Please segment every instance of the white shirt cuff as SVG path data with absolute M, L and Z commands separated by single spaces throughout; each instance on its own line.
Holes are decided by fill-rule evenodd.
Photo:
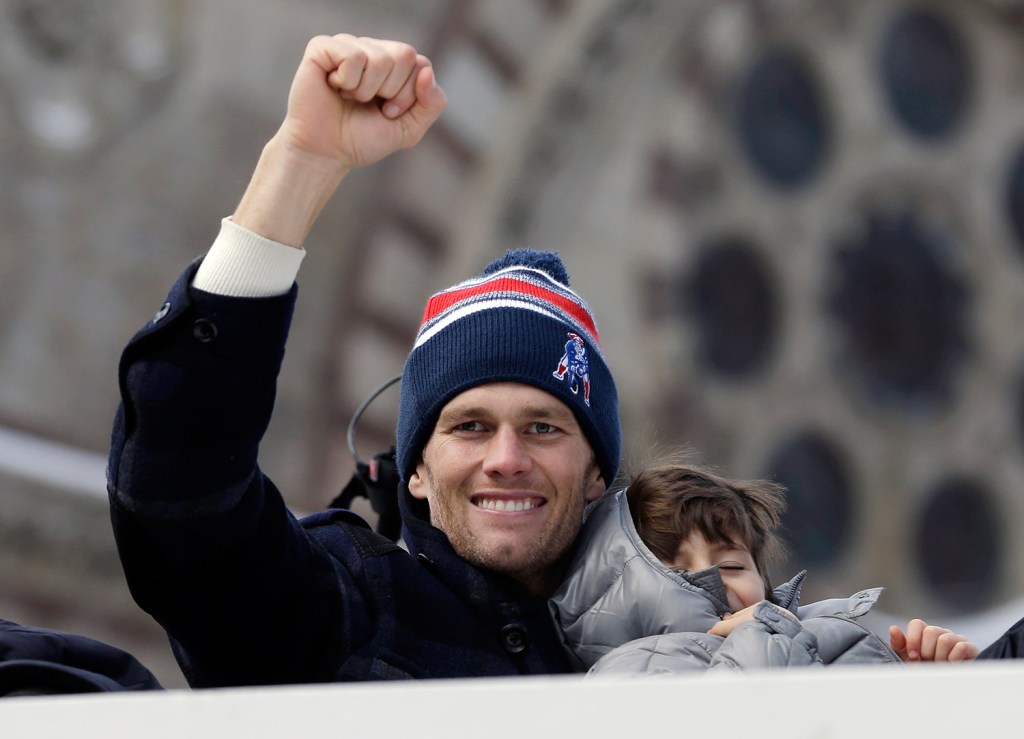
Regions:
M 233 297 L 271 297 L 287 293 L 295 281 L 301 263 L 306 253 L 304 249 L 291 247 L 265 238 L 235 224 L 228 217 L 221 221 L 221 230 L 193 278 L 192 286 L 203 291 Z

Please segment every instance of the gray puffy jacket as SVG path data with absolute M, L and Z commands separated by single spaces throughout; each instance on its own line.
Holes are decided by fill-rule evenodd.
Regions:
M 754 620 L 741 625 L 727 638 L 705 634 L 729 609 L 718 567 L 691 573 L 676 573 L 658 559 L 639 538 L 628 509 L 625 490 L 601 498 L 590 511 L 567 577 L 549 603 L 563 634 L 566 647 L 579 669 L 595 674 L 667 674 L 706 669 L 748 669 L 805 665 L 881 663 L 901 662 L 886 642 L 855 620 L 870 611 L 883 589 L 867 589 L 851 596 L 800 606 L 798 600 L 805 571 L 774 590 L 773 601 L 763 600 L 755 609 Z

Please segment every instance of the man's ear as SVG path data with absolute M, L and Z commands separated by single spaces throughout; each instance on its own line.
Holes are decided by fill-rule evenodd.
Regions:
M 423 463 L 421 462 L 417 464 L 416 469 L 410 478 L 407 485 L 409 491 L 412 496 L 417 499 L 426 500 L 428 497 L 429 486 L 426 479 L 426 475 Z
M 590 474 L 590 478 L 584 493 L 585 501 L 590 502 L 595 501 L 603 495 L 607 488 L 599 469 L 595 464 Z

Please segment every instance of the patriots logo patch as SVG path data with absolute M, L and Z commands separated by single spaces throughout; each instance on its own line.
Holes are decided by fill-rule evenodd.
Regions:
M 586 346 L 582 338 L 577 333 L 569 332 L 563 355 L 558 364 L 557 368 L 552 374 L 556 379 L 567 382 L 570 390 L 574 395 L 578 394 L 581 384 L 583 391 L 583 398 L 586 405 L 590 407 L 590 390 L 589 367 Z

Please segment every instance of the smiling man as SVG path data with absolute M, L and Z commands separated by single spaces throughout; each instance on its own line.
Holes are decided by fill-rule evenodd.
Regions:
M 108 477 L 114 533 L 134 599 L 166 629 L 186 678 L 195 686 L 558 673 L 572 671 L 546 604 L 579 533 L 586 504 L 599 498 L 616 473 L 621 448 L 617 395 L 589 308 L 570 288 L 567 271 L 556 254 L 527 250 L 509 251 L 477 276 L 431 297 L 403 372 L 396 445 L 405 550 L 379 536 L 351 511 L 332 510 L 296 522 L 257 463 L 258 444 L 269 422 L 307 235 L 318 214 L 348 173 L 419 141 L 447 104 L 428 60 L 404 43 L 339 35 L 312 39 L 296 72 L 283 125 L 264 149 L 247 190 L 206 256 L 186 269 L 158 311 L 124 350 L 120 368 L 122 403 L 114 423 Z
M 403 380 L 396 454 L 400 472 L 414 498 L 427 503 L 432 524 L 446 533 L 455 551 L 473 565 L 511 576 L 534 594 L 550 593 L 558 574 L 554 569 L 578 534 L 585 503 L 597 499 L 614 476 L 620 450 L 616 390 L 598 344 L 596 324 L 585 303 L 569 289 L 565 268 L 556 255 L 519 249 L 490 264 L 482 275 L 434 295 L 427 304 L 421 329 L 406 364 Z M 568 336 L 584 344 L 583 357 L 596 388 L 588 395 L 560 369 Z
M 619 434 L 614 383 L 600 354 L 595 325 L 587 307 L 565 284 L 565 270 L 556 256 L 522 250 L 489 265 L 483 276 L 433 296 L 427 306 L 423 328 L 405 366 L 396 458 L 413 497 L 428 502 L 432 524 L 446 532 L 455 550 L 472 564 L 512 576 L 535 594 L 551 592 L 553 569 L 578 534 L 584 504 L 599 497 L 614 474 L 618 456 Z M 557 373 L 566 336 L 581 333 L 592 337 L 589 363 L 598 385 L 593 400 Z
M 590 447 L 569 407 L 546 392 L 525 385 L 501 383 L 479 386 L 461 393 L 444 407 L 408 485 L 412 496 L 429 501 L 431 523 L 446 533 L 455 550 L 471 564 L 508 575 L 524 584 L 532 592 L 542 594 L 552 590 L 551 571 L 576 538 L 585 503 L 599 497 L 606 487 Z

